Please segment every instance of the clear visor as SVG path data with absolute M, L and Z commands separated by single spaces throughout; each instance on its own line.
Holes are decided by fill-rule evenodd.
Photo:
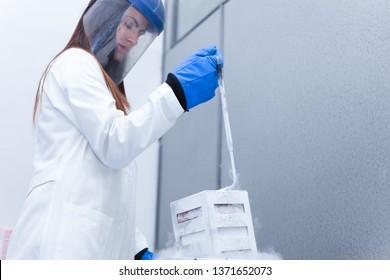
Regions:
M 148 19 L 126 0 L 98 0 L 88 11 L 85 15 L 83 20 L 84 28 L 87 37 L 90 43 L 91 49 L 102 66 L 116 84 L 120 84 L 127 74 L 153 41 L 157 37 L 158 33 L 151 25 Z

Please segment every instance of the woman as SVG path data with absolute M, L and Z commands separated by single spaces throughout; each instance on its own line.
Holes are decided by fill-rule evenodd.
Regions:
M 37 94 L 34 112 L 34 119 L 36 127 L 36 149 L 34 161 L 34 173 L 21 215 L 13 233 L 7 255 L 7 259 L 124 259 L 141 258 L 149 255 L 146 242 L 135 226 L 134 159 L 167 131 L 184 112 L 212 98 L 217 87 L 217 76 L 216 63 L 217 57 L 222 58 L 216 47 L 202 49 L 187 59 L 169 75 L 166 81 L 149 96 L 149 101 L 138 110 L 130 111 L 124 90 L 123 79 L 141 55 L 164 27 L 164 10 L 161 0 L 96 0 L 90 2 L 83 14 L 68 44 L 51 62 L 43 75 Z

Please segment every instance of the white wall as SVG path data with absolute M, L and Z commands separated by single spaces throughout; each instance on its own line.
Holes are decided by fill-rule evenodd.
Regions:
M 36 90 L 40 77 L 49 61 L 64 47 L 73 31 L 82 12 L 89 1 L 85 0 L 51 1 L 47 0 L 23 1 L 8 1 L 0 0 L 0 36 L 1 40 L 0 51 L 0 89 L 1 93 L 0 112 L 0 226 L 14 226 L 18 218 L 26 193 L 32 171 L 33 145 L 32 113 Z M 139 188 L 137 201 L 148 203 L 152 206 L 143 205 L 139 202 L 137 211 L 139 220 L 143 222 L 139 225 L 153 246 L 154 242 L 155 211 L 157 180 L 157 172 L 158 142 L 145 152 L 138 160 L 138 184 L 143 188 Z M 146 96 L 161 82 L 161 71 L 162 35 L 148 50 L 126 80 L 128 96 L 134 109 L 146 101 Z

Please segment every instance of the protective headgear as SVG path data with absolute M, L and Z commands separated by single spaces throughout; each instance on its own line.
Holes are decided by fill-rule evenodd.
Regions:
M 89 41 L 91 49 L 102 66 L 116 84 L 120 84 L 131 69 L 157 36 L 163 31 L 165 18 L 164 7 L 161 0 L 97 0 L 87 12 L 84 16 L 83 21 L 84 30 Z

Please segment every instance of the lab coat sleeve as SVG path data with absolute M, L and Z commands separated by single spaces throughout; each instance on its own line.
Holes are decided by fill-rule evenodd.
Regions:
M 135 253 L 137 253 L 144 249 L 149 247 L 145 237 L 141 231 L 136 226 L 135 239 L 135 250 L 134 248 Z
M 110 167 L 120 169 L 126 166 L 151 144 L 162 136 L 175 122 L 183 112 L 182 108 L 171 88 L 165 82 L 150 95 L 146 104 L 140 108 L 126 115 L 121 111 L 116 109 L 115 102 L 106 84 L 101 70 L 96 59 L 88 53 L 80 49 L 70 49 L 65 52 L 53 63 L 51 71 L 60 87 L 74 114 L 75 125 L 87 139 L 98 158 L 106 165 Z

